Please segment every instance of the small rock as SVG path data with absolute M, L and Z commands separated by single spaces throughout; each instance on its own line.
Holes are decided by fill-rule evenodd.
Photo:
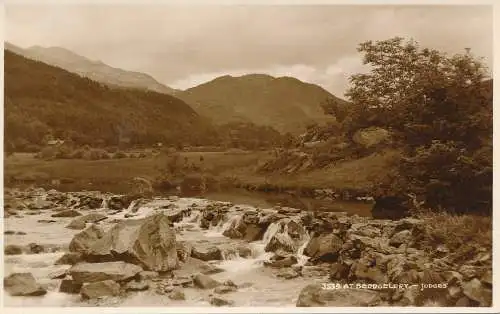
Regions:
M 239 287 L 231 280 L 227 280 L 226 281 L 225 280 L 223 284 L 224 286 L 233 287 Z
M 194 284 L 199 288 L 204 289 L 212 289 L 220 285 L 221 285 L 221 283 L 206 275 L 202 274 L 196 274 L 193 279 Z
M 455 286 L 451 286 L 449 287 L 448 288 L 448 293 L 451 298 L 455 299 L 462 295 L 462 289 L 459 287 Z
M 28 249 L 30 253 L 36 254 L 43 253 L 44 251 L 44 247 L 38 244 L 34 243 L 30 243 L 28 246 Z
M 140 280 L 146 280 L 155 278 L 159 277 L 159 273 L 155 271 L 143 271 L 138 274 Z
M 338 281 L 342 280 L 347 279 L 349 274 L 350 268 L 349 266 L 343 263 L 335 263 L 331 266 L 330 273 L 330 280 L 334 281 Z
M 129 281 L 125 286 L 125 290 L 128 291 L 144 291 L 149 289 L 149 285 L 147 282 L 143 281 Z
M 17 255 L 22 254 L 23 251 L 21 246 L 16 245 L 8 245 L 4 247 L 4 254 L 7 255 Z
M 42 220 L 38 220 L 37 222 L 42 223 L 53 223 L 57 222 L 56 220 L 44 219 L 40 219 Z
M 282 258 L 275 256 L 277 258 L 270 261 L 264 261 L 264 265 L 269 267 L 278 268 L 289 267 L 297 263 L 297 258 L 293 255 L 288 255 L 287 257 L 283 258 Z
M 300 276 L 300 274 L 296 271 L 290 268 L 284 268 L 279 271 L 277 275 L 278 278 L 291 279 L 295 278 Z
M 76 230 L 82 230 L 86 228 L 86 224 L 85 221 L 82 220 L 77 218 L 69 223 L 65 228 Z
M 399 232 L 398 232 L 392 236 L 390 240 L 389 241 L 389 245 L 396 246 L 394 247 L 398 247 L 402 244 L 406 244 L 410 242 L 412 237 L 412 235 L 410 230 L 404 230 Z
M 199 259 L 203 261 L 218 260 L 223 260 L 223 258 L 222 253 L 220 249 L 216 247 L 193 247 L 191 255 L 194 259 L 195 258 Z
M 214 289 L 214 293 L 223 294 L 224 294 L 237 291 L 237 288 L 235 286 L 231 286 L 221 285 L 223 286 L 219 286 Z
M 176 286 L 188 287 L 192 285 L 193 283 L 193 279 L 191 278 L 183 277 L 179 277 L 177 278 L 176 278 L 171 281 L 171 285 Z
M 224 299 L 220 297 L 214 296 L 210 298 L 210 304 L 216 306 L 220 307 L 221 306 L 229 306 L 234 304 L 234 301 Z
M 80 293 L 83 299 L 93 299 L 105 296 L 118 296 L 120 292 L 120 285 L 112 280 L 105 280 L 103 281 L 93 282 L 85 284 L 82 287 Z
M 490 287 L 492 287 L 492 272 L 491 270 L 487 270 L 483 275 L 481 278 L 481 282 L 489 286 Z
M 51 217 L 56 218 L 61 218 L 74 217 L 81 216 L 82 214 L 75 210 L 70 209 L 68 210 L 61 211 L 55 214 L 52 214 Z
M 181 288 L 176 287 L 169 293 L 168 297 L 173 300 L 185 300 L 185 295 Z
M 252 252 L 251 248 L 245 245 L 239 245 L 237 249 L 238 253 L 239 256 L 243 258 L 247 258 L 252 256 Z
M 243 283 L 237 286 L 239 287 L 236 288 L 243 289 L 248 288 L 253 286 L 254 284 L 250 282 L 247 282 Z
M 59 289 L 59 293 L 60 292 L 71 294 L 79 294 L 82 287 L 83 284 L 81 283 L 76 283 L 74 280 L 70 279 L 63 279 L 61 282 Z
M 4 278 L 4 289 L 12 296 L 40 296 L 44 295 L 48 292 L 37 283 L 34 277 L 31 273 L 14 273 Z
M 470 299 L 465 296 L 461 297 L 455 304 L 456 307 L 471 307 L 472 305 L 472 303 Z
M 58 271 L 50 273 L 48 276 L 51 279 L 62 279 L 66 277 L 67 275 L 67 270 L 65 269 L 63 269 Z

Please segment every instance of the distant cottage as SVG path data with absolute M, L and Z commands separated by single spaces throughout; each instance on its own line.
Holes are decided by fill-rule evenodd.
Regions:
M 52 146 L 58 146 L 64 144 L 65 141 L 64 140 L 56 139 L 54 140 L 49 140 L 47 143 L 47 145 Z

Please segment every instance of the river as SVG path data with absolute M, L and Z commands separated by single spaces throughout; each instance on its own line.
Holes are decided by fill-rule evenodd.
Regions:
M 52 211 L 43 211 L 38 215 L 25 215 L 21 218 L 14 216 L 4 219 L 4 230 L 22 231 L 27 234 L 13 234 L 5 235 L 5 245 L 14 244 L 22 246 L 35 243 L 48 247 L 60 248 L 57 252 L 51 253 L 12 255 L 5 255 L 5 277 L 14 272 L 31 272 L 34 276 L 48 291 L 47 295 L 40 297 L 13 297 L 4 292 L 4 305 L 9 306 L 89 306 L 94 305 L 111 306 L 209 306 L 208 292 L 194 288 L 185 288 L 186 301 L 174 301 L 151 290 L 130 294 L 124 298 L 109 298 L 103 301 L 95 302 L 82 301 L 79 296 L 57 292 L 61 280 L 49 279 L 49 274 L 71 267 L 67 265 L 54 265 L 55 261 L 64 254 L 73 235 L 81 231 L 64 228 L 74 218 L 51 218 Z M 215 279 L 222 281 L 229 279 L 238 284 L 248 283 L 248 286 L 230 294 L 230 298 L 236 306 L 294 306 L 300 290 L 307 284 L 325 279 L 300 276 L 289 280 L 278 278 L 273 270 L 262 264 L 273 254 L 264 252 L 264 248 L 272 235 L 273 229 L 269 227 L 264 239 L 248 244 L 252 252 L 252 256 L 245 258 L 227 255 L 223 261 L 212 261 L 225 271 L 211 276 Z M 191 215 L 175 225 L 176 229 L 181 231 L 177 233 L 177 239 L 191 243 L 209 243 L 215 245 L 224 245 L 235 246 L 242 241 L 230 239 L 221 235 L 234 216 L 254 207 L 271 208 L 278 204 L 287 205 L 292 200 L 297 199 L 291 196 L 273 195 L 239 190 L 239 193 L 206 193 L 203 198 L 189 198 L 183 197 L 175 201 L 175 205 L 181 209 L 196 204 L 201 207 L 216 201 L 222 201 L 245 205 L 234 206 L 234 213 L 228 216 L 218 225 L 206 230 L 199 228 L 199 211 L 193 211 Z M 324 210 L 344 212 L 361 215 L 369 215 L 370 204 L 341 202 L 327 202 L 309 199 L 301 199 L 300 201 Z M 173 203 L 164 196 L 144 205 L 139 208 L 137 218 L 144 217 L 156 208 Z M 108 217 L 107 221 L 124 218 L 124 212 L 112 214 L 105 208 L 92 211 L 105 213 Z M 300 249 L 296 256 L 300 264 L 308 259 L 302 255 Z M 100 224 L 105 228 L 109 228 L 113 224 L 104 222 Z M 51 223 L 40 222 L 40 220 L 57 220 Z

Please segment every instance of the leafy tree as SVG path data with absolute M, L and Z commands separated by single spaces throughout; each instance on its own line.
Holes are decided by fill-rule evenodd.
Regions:
M 368 41 L 361 44 L 357 50 L 364 54 L 364 63 L 371 66 L 371 70 L 367 73 L 353 75 L 350 80 L 353 85 L 346 94 L 355 109 L 351 112 L 346 128 L 352 132 L 362 127 L 377 126 L 392 130 L 404 149 L 404 157 L 399 167 L 398 175 L 389 179 L 393 193 L 415 192 L 423 198 L 429 207 L 460 211 L 491 211 L 492 159 L 492 89 L 488 90 L 486 79 L 486 69 L 481 59 L 476 58 L 469 52 L 450 56 L 433 49 L 421 48 L 417 42 L 397 37 L 383 41 Z

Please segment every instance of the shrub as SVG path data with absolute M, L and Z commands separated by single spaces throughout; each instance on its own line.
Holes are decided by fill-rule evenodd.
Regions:
M 70 156 L 71 159 L 82 159 L 84 157 L 85 151 L 82 149 L 78 149 L 74 151 L 73 151 Z
M 118 159 L 127 158 L 127 154 L 121 151 L 117 151 L 114 155 L 113 153 L 113 158 L 116 159 Z

